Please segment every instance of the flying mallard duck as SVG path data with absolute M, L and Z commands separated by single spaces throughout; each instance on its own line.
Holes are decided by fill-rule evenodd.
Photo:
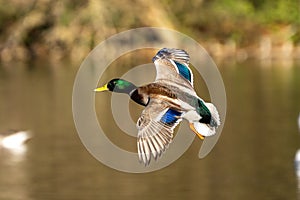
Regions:
M 187 120 L 192 131 L 202 140 L 207 136 L 211 136 L 216 133 L 216 129 L 220 124 L 219 114 L 215 106 L 202 100 L 196 93 L 193 86 L 193 74 L 189 66 L 189 55 L 183 50 L 178 49 L 162 48 L 152 59 L 156 68 L 156 78 L 154 82 L 140 87 L 136 86 L 132 83 L 122 79 L 113 79 L 103 86 L 93 91 L 109 91 L 128 94 L 132 100 L 141 105 L 146 106 L 137 122 L 138 136 L 137 146 L 138 150 L 139 160 L 147 165 L 151 162 L 151 153 L 155 160 L 162 154 L 171 142 L 173 137 L 173 130 L 183 119 Z

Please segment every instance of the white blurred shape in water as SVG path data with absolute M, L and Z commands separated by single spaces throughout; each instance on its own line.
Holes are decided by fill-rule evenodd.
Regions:
M 23 153 L 26 151 L 26 147 L 25 144 L 32 136 L 31 132 L 29 131 L 16 131 L 5 135 L 0 135 L 0 145 L 5 148 L 13 151 L 16 153 Z
M 300 178 L 300 149 L 298 149 L 295 156 L 295 168 L 297 177 Z
M 295 166 L 296 174 L 299 180 L 300 178 L 300 149 L 298 149 L 295 156 L 295 162 L 294 160 Z M 298 129 L 300 133 L 300 114 L 299 112 L 298 121 Z M 299 188 L 299 185 L 298 186 Z

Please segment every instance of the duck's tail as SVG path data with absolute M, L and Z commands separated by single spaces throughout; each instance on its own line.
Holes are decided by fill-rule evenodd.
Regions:
M 198 122 L 194 122 L 193 125 L 196 131 L 200 134 L 205 137 L 214 135 L 216 134 L 216 130 L 217 128 L 220 124 L 220 118 L 218 112 L 216 108 L 213 104 L 209 103 L 205 103 L 205 105 L 209 110 L 211 114 L 211 120 L 209 124 L 202 123 Z
M 211 114 L 211 120 L 209 125 L 213 127 L 218 127 L 220 124 L 220 118 L 216 107 L 211 103 L 205 103 L 206 106 L 209 110 Z

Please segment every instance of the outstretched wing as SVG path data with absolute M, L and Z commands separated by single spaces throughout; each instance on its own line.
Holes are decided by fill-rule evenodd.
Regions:
M 182 113 L 171 108 L 165 103 L 157 99 L 151 99 L 150 103 L 147 106 L 143 111 L 140 117 L 137 122 L 138 134 L 138 139 L 137 143 L 139 159 L 142 162 L 146 165 L 150 164 L 151 157 L 151 153 L 154 159 L 156 159 L 162 154 L 171 142 L 173 137 L 173 130 L 178 124 L 182 120 L 180 117 Z
M 152 60 L 154 63 L 156 67 L 157 74 L 156 76 L 156 80 L 169 80 L 174 82 L 181 83 L 190 87 L 193 87 L 193 75 L 191 69 L 188 67 L 189 63 L 189 56 L 186 51 L 180 49 L 168 48 L 163 48 L 154 56 Z

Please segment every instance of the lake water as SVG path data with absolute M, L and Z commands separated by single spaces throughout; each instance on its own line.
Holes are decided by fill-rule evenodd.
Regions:
M 73 83 L 79 66 L 75 66 L 69 63 L 48 63 L 44 61 L 27 64 L 13 64 L 0 66 L 0 132 L 12 129 L 31 130 L 34 136 L 28 143 L 26 151 L 22 152 L 13 152 L 6 149 L 0 149 L 0 199 L 21 200 L 50 200 L 57 199 L 61 200 L 92 199 L 152 199 L 160 200 L 173 199 L 220 199 L 224 200 L 245 199 L 299 199 L 297 190 L 298 184 L 294 169 L 294 159 L 295 153 L 300 146 L 300 135 L 298 131 L 296 120 L 300 110 L 300 64 L 289 63 L 262 65 L 258 62 L 230 63 L 218 64 L 226 88 L 227 100 L 227 111 L 226 122 L 220 138 L 212 152 L 202 160 L 198 159 L 198 152 L 202 142 L 196 139 L 182 157 L 169 166 L 158 171 L 142 174 L 133 174 L 116 171 L 102 164 L 91 155 L 82 144 L 76 131 L 72 114 L 72 95 Z M 112 140 L 123 148 L 135 151 L 135 140 L 129 138 L 127 143 L 124 134 L 114 126 L 110 127 L 110 119 L 101 123 L 105 123 L 107 129 L 111 128 L 113 132 L 117 132 L 121 137 L 110 136 Z M 101 110 L 101 101 L 108 103 L 110 96 L 107 92 L 103 100 L 97 95 L 97 109 L 98 115 L 110 115 L 109 111 Z M 102 83 L 120 74 L 112 70 L 107 72 L 101 83 Z M 201 85 L 196 88 L 204 99 L 208 97 L 207 88 Z M 132 114 L 138 116 L 141 108 Z

